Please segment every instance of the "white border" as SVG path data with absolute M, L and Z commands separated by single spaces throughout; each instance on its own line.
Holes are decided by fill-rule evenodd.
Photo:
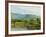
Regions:
M 8 34 L 19 34 L 23 33 L 21 34 L 28 33 L 36 33 L 43 32 L 43 5 L 39 4 L 41 5 L 31 4 L 25 4 L 13 3 L 9 3 L 8 6 Z M 27 6 L 41 6 L 41 30 L 34 30 L 22 31 L 11 31 L 11 17 L 10 19 L 11 15 L 11 5 L 16 5 Z

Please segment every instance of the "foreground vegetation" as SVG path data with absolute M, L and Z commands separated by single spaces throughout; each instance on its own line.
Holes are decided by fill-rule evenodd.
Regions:
M 27 28 L 27 30 L 33 30 L 37 29 L 35 30 L 40 29 L 40 26 L 41 22 L 39 17 L 36 17 L 38 18 L 28 20 L 24 20 L 20 19 L 22 20 L 18 19 L 11 19 L 11 28 Z

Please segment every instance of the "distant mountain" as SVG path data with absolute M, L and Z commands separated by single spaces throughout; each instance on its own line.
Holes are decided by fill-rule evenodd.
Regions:
M 22 19 L 27 20 L 33 19 L 38 17 L 40 17 L 35 15 L 29 14 L 19 14 L 11 13 L 11 18 L 14 19 L 21 19 L 24 20 Z

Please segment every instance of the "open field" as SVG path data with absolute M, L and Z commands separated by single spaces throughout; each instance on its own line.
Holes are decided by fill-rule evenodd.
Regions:
M 16 20 L 12 19 L 11 23 L 12 22 L 11 24 L 11 28 L 26 28 L 28 30 L 34 30 L 38 29 L 36 30 L 40 29 L 40 23 L 41 25 L 40 18 L 36 18 L 34 21 L 34 19 L 26 20 Z

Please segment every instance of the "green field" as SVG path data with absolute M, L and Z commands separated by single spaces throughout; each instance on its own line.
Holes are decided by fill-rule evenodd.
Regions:
M 17 19 L 18 20 L 14 19 L 10 19 L 12 20 L 11 23 L 11 28 L 27 28 L 27 30 L 35 30 L 36 28 L 36 30 L 40 29 L 40 25 L 41 23 L 40 18 L 36 18 L 36 19 L 25 20 L 21 20 Z

